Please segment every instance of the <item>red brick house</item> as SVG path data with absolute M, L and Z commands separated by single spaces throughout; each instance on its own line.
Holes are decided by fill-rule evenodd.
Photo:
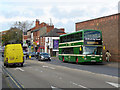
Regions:
M 37 48 L 39 52 L 41 50 L 39 49 L 38 48 L 43 48 L 40 46 L 40 42 L 39 38 L 41 34 L 42 36 L 42 34 L 50 32 L 53 28 L 54 30 L 54 25 L 50 25 L 43 22 L 41 24 L 40 22 L 37 18 L 36 20 L 35 24 L 35 28 L 34 26 L 31 30 L 30 28 L 32 34 L 31 35 L 32 42 L 30 43 L 35 46 L 33 47 L 37 47 Z M 34 45 L 34 41 L 35 43 L 38 45 Z

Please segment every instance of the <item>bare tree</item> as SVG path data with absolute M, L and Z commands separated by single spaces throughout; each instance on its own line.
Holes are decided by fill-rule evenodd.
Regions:
M 34 22 L 22 21 L 24 22 L 17 21 L 11 26 L 14 27 L 15 27 L 23 31 L 24 32 L 25 32 L 30 29 L 33 25 Z

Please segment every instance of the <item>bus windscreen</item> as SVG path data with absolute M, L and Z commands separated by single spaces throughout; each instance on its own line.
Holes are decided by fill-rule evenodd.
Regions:
M 101 39 L 101 35 L 100 32 L 96 31 L 87 31 L 85 32 L 84 33 L 84 39 L 87 40 L 100 40 Z

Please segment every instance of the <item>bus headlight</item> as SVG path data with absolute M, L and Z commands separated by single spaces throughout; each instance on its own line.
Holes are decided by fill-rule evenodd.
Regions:
M 85 61 L 87 58 L 84 58 Z
M 98 59 L 101 60 L 102 60 L 102 58 Z

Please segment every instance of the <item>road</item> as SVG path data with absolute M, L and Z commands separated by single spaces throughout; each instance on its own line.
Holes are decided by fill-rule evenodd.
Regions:
M 115 89 L 115 90 L 117 89 L 119 85 L 118 84 L 118 79 L 117 75 L 118 75 L 117 68 L 116 69 L 111 67 L 112 68 L 102 65 L 91 65 L 93 64 L 87 65 L 78 65 L 70 63 L 64 63 L 60 61 L 52 59 L 52 61 L 44 61 L 30 60 L 26 60 L 24 67 L 13 67 L 5 68 L 19 83 L 22 87 L 27 88 L 47 88 L 56 89 L 75 88 L 79 88 L 87 90 L 91 90 L 94 88 L 111 88 L 111 90 Z M 108 73 L 109 71 L 116 73 L 116 74 L 112 74 Z M 105 71 L 106 69 L 108 72 L 104 73 Z M 112 71 L 113 70 L 115 71 Z
M 118 68 L 113 67 L 109 67 L 105 64 L 107 63 L 96 63 L 98 64 L 88 63 L 82 64 L 70 63 L 66 62 L 68 63 L 61 62 L 63 61 L 58 60 L 58 58 L 51 58 L 54 59 L 50 62 L 46 62 L 46 63 L 50 63 L 50 64 L 62 66 L 70 68 L 82 70 L 89 71 L 95 73 L 105 74 L 108 75 L 113 76 L 117 76 L 118 77 L 119 76 L 120 77 L 118 73 Z

